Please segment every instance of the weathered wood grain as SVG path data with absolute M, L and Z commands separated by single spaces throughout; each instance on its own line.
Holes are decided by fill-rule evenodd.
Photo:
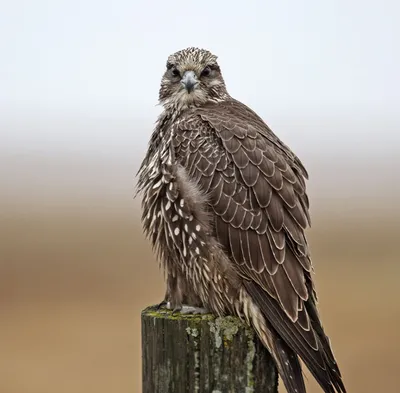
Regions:
M 268 351 L 263 347 L 254 333 L 235 317 L 216 318 L 211 315 L 192 315 L 172 314 L 169 310 L 162 309 L 157 311 L 155 307 L 149 307 L 142 312 L 142 323 L 143 393 L 276 393 L 278 382 L 277 372 Z

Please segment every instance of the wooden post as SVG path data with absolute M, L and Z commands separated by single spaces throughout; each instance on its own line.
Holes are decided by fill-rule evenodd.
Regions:
M 149 307 L 142 312 L 142 353 L 143 393 L 277 393 L 278 375 L 270 355 L 260 342 L 251 329 L 247 327 L 238 319 L 234 317 L 216 318 L 211 315 L 189 315 L 175 314 L 165 309 L 158 310 L 154 307 Z

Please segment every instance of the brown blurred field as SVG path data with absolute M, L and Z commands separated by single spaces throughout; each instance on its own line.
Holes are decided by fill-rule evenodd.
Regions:
M 78 203 L 58 201 L 57 206 L 29 201 L 11 201 L 1 213 L 0 286 L 1 299 L 0 368 L 0 393 L 69 393 L 108 392 L 129 393 L 141 391 L 140 347 L 140 310 L 160 300 L 163 293 L 162 277 L 148 245 L 142 236 L 139 224 L 139 213 L 129 194 L 124 198 L 83 199 Z M 398 281 L 400 276 L 398 249 L 400 229 L 398 217 L 378 218 L 369 214 L 338 214 L 342 209 L 333 207 L 330 213 L 316 215 L 310 235 L 322 316 L 340 362 L 349 392 L 382 393 L 399 391 L 400 314 Z M 320 392 L 313 381 L 309 378 L 310 393 Z

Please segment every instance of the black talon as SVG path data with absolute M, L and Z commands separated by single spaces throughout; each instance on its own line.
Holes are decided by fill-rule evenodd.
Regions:
M 161 302 L 157 305 L 156 304 L 156 309 L 157 311 L 166 306 L 167 306 L 168 302 L 164 300 Z

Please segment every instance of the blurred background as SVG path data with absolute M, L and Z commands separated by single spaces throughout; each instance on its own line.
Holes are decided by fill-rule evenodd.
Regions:
M 206 48 L 217 54 L 230 94 L 258 112 L 286 144 L 296 152 L 310 172 L 309 190 L 313 226 L 309 233 L 324 324 L 332 340 L 349 392 L 382 393 L 399 391 L 400 318 L 398 245 L 400 233 L 399 188 L 400 145 L 399 8 L 397 1 L 245 1 L 202 2 L 117 0 L 110 2 L 88 0 L 16 1 L 1 4 L 0 30 L 0 393 L 36 393 L 141 392 L 140 310 L 161 300 L 164 289 L 162 277 L 148 244 L 142 236 L 138 200 L 133 200 L 135 176 L 160 109 L 157 105 L 158 88 L 168 55 L 191 45 Z M 307 378 L 311 393 L 320 392 L 311 378 Z

